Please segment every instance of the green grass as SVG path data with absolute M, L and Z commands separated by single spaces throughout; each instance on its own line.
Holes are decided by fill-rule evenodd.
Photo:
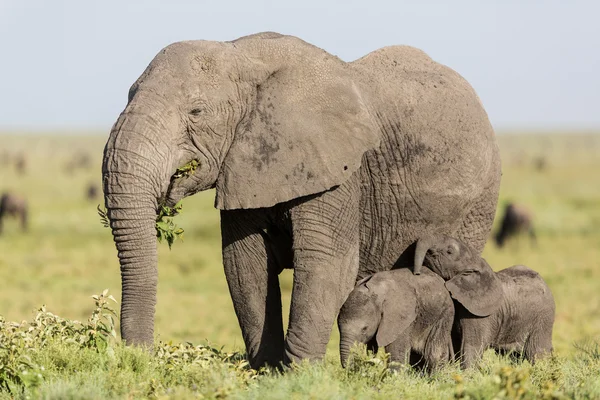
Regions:
M 44 369 L 42 383 L 27 390 L 31 396 L 49 398 L 97 398 L 162 396 L 180 398 L 203 395 L 259 398 L 304 397 L 353 398 L 376 397 L 451 398 L 462 394 L 486 399 L 501 391 L 503 382 L 520 376 L 526 387 L 525 396 L 540 396 L 552 389 L 571 397 L 600 398 L 600 354 L 580 351 L 573 344 L 600 338 L 600 179 L 600 134 L 498 135 L 503 161 L 503 178 L 499 205 L 511 200 L 527 205 L 534 213 L 539 242 L 535 248 L 523 237 L 499 251 L 490 243 L 483 254 L 495 270 L 522 263 L 540 272 L 554 292 L 557 308 L 554 336 L 555 358 L 531 368 L 527 363 L 515 363 L 488 353 L 482 367 L 462 374 L 454 365 L 429 378 L 412 372 L 384 373 L 368 358 L 354 371 L 343 371 L 337 364 L 337 334 L 334 330 L 325 363 L 305 365 L 285 374 L 263 373 L 249 378 L 247 369 L 236 369 L 220 358 L 205 365 L 185 363 L 168 373 L 157 356 L 112 344 L 112 355 L 57 342 L 40 349 L 34 355 Z M 0 241 L 0 313 L 9 321 L 32 320 L 35 310 L 45 303 L 48 310 L 67 319 L 86 320 L 94 308 L 90 295 L 107 288 L 120 299 L 119 265 L 110 232 L 100 224 L 96 209 L 101 200 L 86 201 L 85 188 L 90 182 L 100 183 L 100 162 L 105 138 L 97 136 L 3 136 L 0 154 L 27 152 L 28 172 L 18 176 L 11 167 L 0 164 L 0 191 L 11 190 L 26 196 L 30 202 L 31 224 L 29 233 L 20 233 L 17 221 L 8 221 Z M 209 191 L 184 200 L 183 212 L 175 221 L 185 229 L 185 240 L 175 242 L 170 252 L 166 243 L 159 245 L 159 288 L 156 321 L 157 340 L 178 342 L 210 343 L 226 352 L 243 351 L 243 344 L 222 270 L 218 211 L 213 208 L 214 193 Z M 90 170 L 67 171 L 66 166 L 77 151 L 89 152 L 94 164 Z M 284 271 L 280 279 L 284 298 L 285 318 L 291 289 L 291 271 Z M 545 169 L 537 170 L 538 158 L 545 158 Z M 462 383 L 456 383 L 456 374 L 462 376 Z

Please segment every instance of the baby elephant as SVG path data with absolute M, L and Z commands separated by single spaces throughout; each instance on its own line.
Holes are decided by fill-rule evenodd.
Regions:
M 513 266 L 496 273 L 478 253 L 465 243 L 445 235 L 436 235 L 418 240 L 415 255 L 414 273 L 418 274 L 427 270 L 420 267 L 424 264 L 447 281 L 445 285 L 455 302 L 456 321 L 453 328 L 453 338 L 455 346 L 459 352 L 462 367 L 467 368 L 477 362 L 486 348 L 492 348 L 500 352 L 519 352 L 532 363 L 539 358 L 552 352 L 552 332 L 555 314 L 555 305 L 552 293 L 538 273 L 522 265 Z
M 28 208 L 27 201 L 23 198 L 13 194 L 9 193 L 4 193 L 0 199 L 0 235 L 3 230 L 3 220 L 8 216 L 12 216 L 19 217 L 21 224 L 22 230 L 25 231 L 27 230 L 28 218 Z
M 350 294 L 339 314 L 338 323 L 340 334 L 340 352 L 342 364 L 345 368 L 348 359 L 350 347 L 356 342 L 366 344 L 372 351 L 377 351 L 378 347 L 384 347 L 391 356 L 391 361 L 406 363 L 410 355 L 419 356 L 426 369 L 432 371 L 453 357 L 451 331 L 454 318 L 454 309 L 452 301 L 441 278 L 430 271 L 415 277 L 409 269 L 403 268 L 374 274 L 361 280 Z

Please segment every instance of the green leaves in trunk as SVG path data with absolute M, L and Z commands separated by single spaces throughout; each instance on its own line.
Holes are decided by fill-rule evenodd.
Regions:
M 167 243 L 170 250 L 173 243 L 176 239 L 183 239 L 184 230 L 176 225 L 173 221 L 173 217 L 177 215 L 181 212 L 182 206 L 181 201 L 172 207 L 161 205 L 156 220 L 156 228 L 158 241 L 160 242 L 164 239 Z
M 101 224 L 106 228 L 110 227 L 110 222 L 107 215 L 107 210 L 101 207 L 100 204 L 98 204 L 97 209 L 98 214 L 100 217 Z
M 173 207 L 168 207 L 163 204 L 159 206 L 158 214 L 156 220 L 156 227 L 157 237 L 159 242 L 166 241 L 170 249 L 176 239 L 183 239 L 184 230 L 176 225 L 173 221 L 173 217 L 179 214 L 182 209 L 182 205 L 180 201 Z M 199 161 L 194 159 L 186 164 L 178 168 L 175 173 L 171 178 L 170 190 L 175 180 L 182 178 L 187 178 L 195 172 L 199 165 Z M 98 205 L 97 209 L 101 222 L 104 227 L 110 227 L 110 222 L 105 209 Z
M 173 221 L 173 217 L 179 214 L 182 209 L 182 205 L 180 201 L 174 207 L 170 207 L 163 205 L 159 206 L 159 211 L 156 220 L 156 227 L 157 237 L 159 242 L 166 241 L 170 249 L 176 239 L 183 239 L 184 230 L 176 225 Z M 107 210 L 98 205 L 97 210 L 101 223 L 105 227 L 110 227 L 110 223 L 107 214 Z

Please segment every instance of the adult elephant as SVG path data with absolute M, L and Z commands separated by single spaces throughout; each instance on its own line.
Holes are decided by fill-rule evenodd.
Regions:
M 456 72 L 435 62 L 418 49 L 402 46 L 385 47 L 349 64 L 298 38 L 263 32 L 230 42 L 192 41 L 173 43 L 160 52 L 130 89 L 128 104 L 114 125 L 104 151 L 103 182 L 105 201 L 120 261 L 122 280 L 121 332 L 126 343 L 152 344 L 157 280 L 157 258 L 155 220 L 159 204 L 169 205 L 200 191 L 216 187 L 215 207 L 220 208 L 224 270 L 252 367 L 323 357 L 336 315 L 357 279 L 370 273 L 391 268 L 397 262 L 411 265 L 414 249 L 410 246 L 416 239 L 434 231 L 454 235 L 481 251 L 492 225 L 500 180 L 500 161 L 493 131 L 476 92 Z M 278 273 L 285 267 L 295 268 L 288 332 L 284 341 Z M 199 167 L 188 177 L 178 178 L 177 169 L 195 159 Z

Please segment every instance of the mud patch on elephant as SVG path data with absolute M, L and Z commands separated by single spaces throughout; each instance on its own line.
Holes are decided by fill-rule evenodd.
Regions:
M 275 161 L 276 161 L 275 152 L 276 154 L 280 147 L 278 142 L 275 140 L 271 142 L 266 139 L 263 135 L 259 140 L 258 154 L 261 164 L 265 164 L 268 165 Z

